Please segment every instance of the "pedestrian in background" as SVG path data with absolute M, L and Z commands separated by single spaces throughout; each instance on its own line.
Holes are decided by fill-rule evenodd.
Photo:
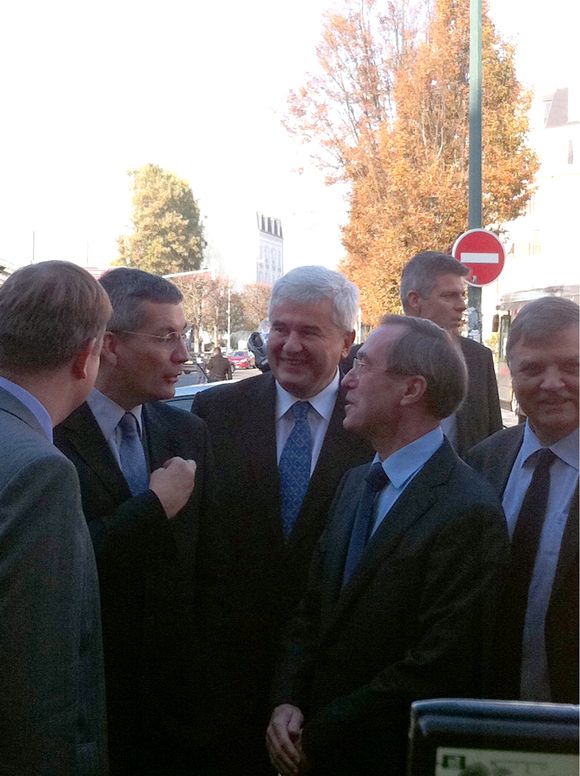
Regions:
M 221 347 L 214 347 L 213 354 L 208 363 L 208 377 L 210 382 L 214 382 L 232 379 L 232 366 L 228 359 L 222 355 Z
M 465 278 L 469 273 L 469 269 L 449 255 L 437 252 L 427 251 L 415 255 L 403 269 L 400 286 L 400 297 L 405 314 L 430 320 L 447 330 L 461 349 L 468 371 L 467 393 L 463 402 L 442 424 L 443 431 L 459 455 L 463 457 L 471 447 L 502 428 L 502 417 L 492 352 L 480 343 L 460 335 L 466 304 L 465 299 L 466 285 Z

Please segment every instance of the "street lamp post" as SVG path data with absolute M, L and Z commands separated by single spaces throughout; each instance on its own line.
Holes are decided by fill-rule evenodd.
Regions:
M 482 76 L 481 54 L 482 42 L 482 0 L 470 0 L 470 54 L 469 77 L 469 199 L 468 224 L 470 229 L 482 228 Z M 481 342 L 481 288 L 469 285 L 468 290 L 469 326 L 469 335 Z

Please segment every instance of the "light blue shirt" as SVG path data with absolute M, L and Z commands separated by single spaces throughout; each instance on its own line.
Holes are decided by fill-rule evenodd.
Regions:
M 121 468 L 119 449 L 121 441 L 121 431 L 118 427 L 119 422 L 125 414 L 126 410 L 121 407 L 105 395 L 95 388 L 86 400 L 118 464 Z M 142 405 L 138 405 L 129 411 L 136 417 L 139 431 L 142 438 Z
M 387 514 L 414 478 L 443 443 L 444 439 L 441 427 L 437 426 L 436 428 L 392 454 L 382 461 L 382 467 L 391 482 L 380 492 L 375 504 L 375 520 L 371 535 L 375 532 L 382 523 Z M 380 461 L 378 454 L 376 454 L 373 462 Z
M 335 376 L 331 382 L 318 394 L 308 399 L 313 409 L 307 414 L 312 438 L 311 475 L 315 468 L 335 405 L 339 387 L 339 374 L 338 369 Z M 290 410 L 293 404 L 301 400 L 288 392 L 276 381 L 276 432 L 277 458 L 278 464 L 285 444 L 294 426 L 294 419 Z
M 0 376 L 0 386 L 22 403 L 34 416 L 38 421 L 50 442 L 53 442 L 53 426 L 52 419 L 43 404 L 31 393 L 17 384 L 5 378 Z
M 579 451 L 578 428 L 569 435 L 549 447 L 557 457 L 550 468 L 550 488 L 546 513 L 530 585 L 524 628 L 520 687 L 521 699 L 548 703 L 551 699 L 545 641 L 545 619 L 550 600 L 562 540 L 572 499 L 578 482 L 579 464 Z M 533 477 L 534 462 L 528 459 L 543 446 L 526 421 L 522 446 L 515 460 L 503 497 L 503 506 L 510 536 L 512 538 L 523 499 Z

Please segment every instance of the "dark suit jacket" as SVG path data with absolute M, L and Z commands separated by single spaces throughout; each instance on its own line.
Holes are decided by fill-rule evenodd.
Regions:
M 446 441 L 408 486 L 371 539 L 353 576 L 341 592 L 341 580 L 354 517 L 369 466 L 359 467 L 349 472 L 341 483 L 329 517 L 329 524 L 317 548 L 307 592 L 294 619 L 289 623 L 273 685 L 273 705 L 292 702 L 306 714 L 302 744 L 316 774 L 338 774 L 342 776 L 399 776 L 403 773 L 410 704 L 414 699 L 457 696 L 482 697 L 482 653 L 487 644 L 492 600 L 508 555 L 507 530 L 499 502 L 489 485 L 459 459 Z
M 369 445 L 343 430 L 344 399 L 339 395 L 295 528 L 287 541 L 283 536 L 280 509 L 280 495 L 275 432 L 275 381 L 271 372 L 197 393 L 192 410 L 208 423 L 215 458 L 217 478 L 225 504 L 224 510 L 230 515 L 229 532 L 234 555 L 233 571 L 243 640 L 250 646 L 245 651 L 257 677 L 269 678 L 268 666 L 280 624 L 291 615 L 304 590 L 313 549 L 325 525 L 329 507 L 340 479 L 347 469 L 371 458 L 373 453 Z
M 459 343 L 466 362 L 468 373 L 468 388 L 466 398 L 456 414 L 458 435 L 457 446 L 457 452 L 462 457 L 476 444 L 502 428 L 502 418 L 496 377 L 492 352 L 488 348 L 473 340 L 463 337 L 458 337 Z
M 53 446 L 34 415 L 11 394 L 0 387 L 0 653 L 3 659 L 0 674 L 0 773 L 6 776 L 95 776 L 107 773 L 105 699 L 98 584 L 94 555 L 82 510 L 77 474 L 69 461 Z
M 561 549 L 545 625 L 545 636 L 552 698 L 554 702 L 578 704 L 579 700 L 579 613 L 578 488 L 572 502 L 561 545 Z M 468 457 L 469 463 L 484 475 L 502 498 L 514 463 L 523 441 L 525 425 L 521 424 L 497 433 L 471 450 Z
M 190 414 L 158 402 L 143 405 L 145 444 L 151 472 L 174 455 L 197 461 L 195 489 L 187 505 L 174 519 L 168 521 L 157 497 L 152 491 L 133 497 L 89 406 L 85 403 L 55 430 L 55 442 L 76 466 L 81 485 L 84 510 L 96 549 L 101 588 L 112 760 L 117 745 L 133 750 L 136 758 L 141 750 L 164 748 L 168 751 L 204 747 L 211 736 L 211 715 L 205 704 L 203 649 L 198 637 L 197 562 L 210 536 L 208 501 L 212 464 L 206 425 Z

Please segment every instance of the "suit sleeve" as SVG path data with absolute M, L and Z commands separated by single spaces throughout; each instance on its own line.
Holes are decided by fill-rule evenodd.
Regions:
M 0 770 L 7 774 L 76 773 L 75 752 L 79 737 L 80 642 L 83 587 L 88 539 L 80 502 L 78 480 L 72 464 L 60 455 L 46 455 L 20 469 L 0 492 L 0 616 L 1 620 L 0 647 L 4 668 L 0 674 L 0 726 L 3 732 L 0 744 Z

